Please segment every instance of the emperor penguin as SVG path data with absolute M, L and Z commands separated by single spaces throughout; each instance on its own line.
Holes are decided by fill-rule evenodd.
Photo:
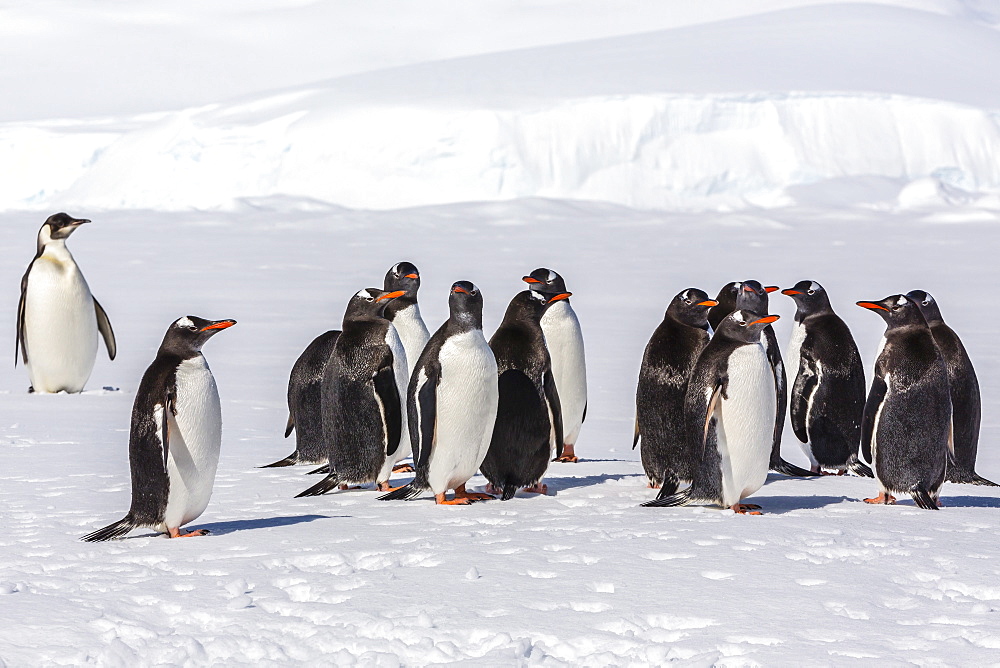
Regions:
M 912 290 L 906 295 L 916 303 L 928 324 L 936 344 L 944 360 L 948 376 L 953 413 L 954 447 L 954 460 L 949 463 L 946 479 L 950 482 L 994 486 L 998 484 L 979 476 L 975 471 L 981 420 L 981 398 L 978 379 L 970 358 L 959 336 L 944 321 L 937 302 L 929 293 L 921 290 Z
M 388 292 L 403 291 L 403 295 L 390 301 L 385 308 L 384 317 L 393 323 L 405 350 L 408 364 L 408 373 L 412 373 L 420 354 L 431 336 L 422 318 L 417 301 L 417 295 L 420 285 L 420 276 L 416 267 L 410 262 L 399 262 L 387 271 L 384 280 L 384 290 Z
M 222 421 L 220 400 L 215 379 L 200 348 L 213 336 L 237 323 L 232 319 L 212 321 L 193 316 L 184 316 L 170 325 L 153 361 L 144 374 L 137 390 L 132 412 L 129 443 L 132 495 L 130 511 L 122 520 L 84 536 L 82 540 L 92 542 L 122 537 L 135 528 L 148 527 L 167 534 L 172 538 L 206 535 L 205 529 L 181 534 L 181 527 L 199 518 L 210 501 L 220 454 Z
M 116 341 L 110 321 L 105 311 L 91 293 L 87 282 L 66 245 L 66 240 L 79 226 L 91 222 L 86 219 L 76 219 L 64 213 L 57 213 L 47 219 L 38 231 L 36 253 L 22 278 L 18 309 L 15 366 L 18 352 L 30 375 L 31 391 L 39 393 L 80 393 L 91 375 L 96 358 L 98 331 L 103 338 L 111 361 L 116 357 Z
M 701 352 L 710 340 L 708 320 L 708 310 L 718 304 L 701 289 L 689 288 L 674 296 L 667 308 L 665 315 L 646 346 L 642 361 L 636 396 L 636 428 L 633 446 L 641 440 L 641 460 L 651 488 L 667 488 L 669 494 L 674 493 L 680 482 L 690 483 L 700 460 L 689 446 L 684 436 L 684 402 L 690 376 Z
M 787 351 L 791 382 L 790 409 L 793 430 L 811 464 L 811 471 L 817 474 L 829 469 L 842 475 L 849 469 L 862 476 L 873 477 L 871 469 L 857 459 L 866 392 L 864 373 L 858 348 L 848 326 L 833 310 L 826 290 L 814 281 L 804 280 L 781 292 L 796 303 L 795 324 Z
M 340 335 L 340 330 L 330 330 L 315 338 L 297 359 L 292 368 L 289 378 L 287 392 L 288 418 L 284 434 L 286 439 L 294 430 L 296 439 L 296 449 L 288 456 L 261 468 L 292 466 L 296 464 L 316 464 L 326 461 L 328 452 L 322 426 L 321 389 L 322 380 L 334 346 Z
M 581 325 L 567 297 L 557 301 L 545 310 L 540 323 L 551 359 L 552 372 L 560 399 L 565 439 L 562 454 L 555 460 L 561 462 L 578 462 L 574 448 L 587 412 L 587 385 L 584 343 Z M 564 280 L 558 273 L 546 268 L 538 268 L 522 278 L 530 289 L 549 297 L 568 293 Z
M 428 488 L 433 492 L 436 504 L 463 505 L 494 497 L 467 491 L 464 486 L 482 464 L 490 445 L 498 408 L 498 369 L 495 357 L 482 332 L 483 297 L 479 289 L 469 281 L 459 281 L 452 285 L 449 299 L 450 317 L 431 337 L 417 363 L 408 388 L 409 432 L 416 465 L 416 475 L 412 482 L 379 498 L 385 500 L 412 498 Z M 454 490 L 454 498 L 446 499 L 447 490 Z
M 781 457 L 781 444 L 787 405 L 787 381 L 776 335 L 772 327 L 768 325 L 761 332 L 761 338 L 770 362 L 775 386 L 777 400 L 774 424 L 770 470 L 786 475 L 804 477 L 815 475 L 811 472 L 789 463 Z M 714 331 L 722 320 L 731 310 L 740 309 L 758 313 L 768 313 L 768 294 L 778 290 L 777 286 L 763 287 L 756 279 L 728 284 L 722 288 L 716 300 L 720 303 L 709 312 L 709 322 Z
M 874 311 L 886 321 L 885 344 L 875 363 L 874 376 L 865 406 L 862 424 L 861 446 L 863 455 L 872 465 L 881 489 L 877 497 L 864 500 L 868 503 L 895 503 L 895 494 L 909 494 L 920 509 L 937 510 L 940 491 L 952 447 L 952 406 L 946 365 L 929 327 L 916 302 L 904 295 L 891 295 L 880 301 L 860 301 L 857 305 Z
M 382 316 L 387 303 L 404 295 L 403 290 L 388 292 L 373 287 L 357 292 L 350 300 L 345 314 L 341 333 L 334 345 L 322 384 L 322 421 L 328 448 L 328 475 L 322 480 L 296 497 L 318 496 L 338 487 L 345 489 L 348 483 L 376 483 L 379 490 L 390 491 L 388 481 L 395 462 L 410 453 L 407 431 L 404 426 L 405 409 L 404 398 L 408 381 L 405 351 L 394 326 Z
M 764 315 L 744 310 L 736 310 L 724 318 L 707 346 L 703 349 L 692 373 L 685 399 L 684 416 L 689 447 L 699 456 L 700 463 L 691 486 L 680 492 L 672 493 L 665 486 L 656 499 L 641 505 L 663 507 L 703 503 L 721 506 L 740 514 L 759 514 L 759 506 L 739 502 L 757 491 L 764 484 L 768 472 L 772 442 L 776 392 L 769 359 L 761 337 L 762 330 L 778 319 L 778 315 Z
M 512 498 L 519 488 L 525 487 L 528 492 L 547 494 L 547 487 L 541 480 L 553 455 L 560 457 L 564 443 L 560 401 L 540 321 L 547 306 L 570 297 L 570 292 L 548 296 L 538 291 L 526 290 L 517 294 L 510 302 L 500 326 L 489 341 L 498 366 L 498 410 L 490 445 L 480 469 L 491 485 L 487 491 L 494 490 L 505 500 Z

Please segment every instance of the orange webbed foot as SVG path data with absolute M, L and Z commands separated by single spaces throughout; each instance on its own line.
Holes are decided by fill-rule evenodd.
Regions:
M 865 498 L 864 501 L 865 503 L 874 504 L 880 504 L 891 505 L 895 503 L 896 499 L 891 495 L 885 492 L 880 492 L 879 496 L 872 498 Z
M 476 501 L 467 497 L 457 496 L 451 499 L 446 499 L 444 494 L 435 494 L 435 503 L 439 505 L 469 505 L 476 502 Z
M 169 531 L 169 538 L 195 537 L 208 535 L 211 533 L 206 529 L 200 529 L 181 534 L 179 528 L 171 528 Z
M 414 468 L 411 464 L 405 463 L 395 465 L 392 470 L 393 473 L 411 473 L 416 472 Z
M 377 484 L 377 490 L 381 492 L 391 492 L 399 489 L 404 486 L 391 487 L 388 482 L 382 482 Z
M 737 514 L 762 515 L 760 511 L 761 506 L 754 504 L 742 504 L 739 503 L 731 505 L 731 509 Z
M 548 488 L 546 484 L 542 483 L 537 483 L 529 487 L 522 488 L 524 492 L 541 494 L 546 496 L 548 493 Z
M 466 489 L 464 484 L 455 488 L 455 498 L 467 498 L 474 502 L 479 501 L 492 500 L 496 498 L 492 495 L 483 493 L 469 492 Z

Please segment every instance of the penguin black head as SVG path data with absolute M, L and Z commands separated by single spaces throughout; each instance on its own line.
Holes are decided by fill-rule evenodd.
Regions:
M 549 295 L 541 292 L 529 289 L 516 294 L 509 304 L 504 317 L 505 322 L 510 318 L 532 322 L 538 324 L 546 309 L 553 304 L 569 297 L 571 293 L 566 292 Z
M 68 238 L 80 225 L 92 222 L 88 219 L 76 219 L 63 212 L 50 216 L 43 224 L 39 233 L 39 241 L 48 240 L 60 240 Z
M 404 290 L 388 291 L 373 288 L 366 288 L 361 290 L 352 297 L 348 304 L 344 319 L 344 321 L 358 319 L 379 318 L 383 316 L 384 309 L 389 302 L 405 294 Z
M 760 341 L 761 333 L 764 328 L 779 319 L 779 315 L 762 315 L 756 312 L 743 309 L 739 309 L 730 314 L 720 322 L 719 327 L 715 332 L 715 336 L 744 343 L 756 343 Z
M 883 318 L 889 328 L 911 325 L 921 325 L 926 326 L 926 321 L 917 303 L 905 295 L 896 294 L 879 301 L 858 301 L 857 305 L 875 312 Z
M 406 296 L 415 298 L 420 285 L 420 276 L 418 270 L 412 263 L 403 261 L 398 263 L 389 269 L 384 278 L 384 289 L 387 291 L 394 291 L 401 290 L 405 292 Z
M 819 284 L 813 281 L 804 280 L 797 283 L 792 288 L 781 290 L 782 294 L 789 296 L 795 301 L 797 309 L 796 320 L 800 320 L 804 317 L 812 314 L 831 310 L 831 306 L 825 289 Z
M 705 292 L 696 288 L 688 288 L 675 296 L 667 308 L 667 315 L 682 324 L 704 329 L 708 323 L 708 315 L 711 308 L 718 305 L 719 301 L 711 300 Z
M 932 295 L 922 290 L 912 290 L 905 295 L 915 302 L 924 316 L 928 324 L 944 322 L 938 304 Z
M 452 285 L 449 297 L 449 305 L 451 316 L 456 319 L 482 329 L 483 298 L 481 292 L 474 284 L 468 281 L 457 281 Z
M 766 313 L 768 309 L 768 294 L 780 289 L 776 286 L 763 287 L 760 282 L 753 280 L 746 280 L 741 283 L 737 295 L 737 306 L 739 309 L 752 311 L 759 313 Z
M 206 341 L 219 332 L 236 324 L 236 320 L 228 319 L 213 321 L 189 315 L 180 318 L 170 325 L 160 346 L 160 351 L 172 353 L 186 359 L 196 356 Z
M 526 276 L 521 279 L 528 284 L 529 289 L 548 295 L 562 294 L 567 292 L 564 280 L 558 273 L 546 268 L 538 268 Z

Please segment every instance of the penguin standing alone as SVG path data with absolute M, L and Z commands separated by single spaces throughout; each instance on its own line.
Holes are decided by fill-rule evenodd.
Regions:
M 860 476 L 873 477 L 872 471 L 857 459 L 866 392 L 863 367 L 857 346 L 846 323 L 834 312 L 825 289 L 814 281 L 800 281 L 792 288 L 783 290 L 782 294 L 792 297 L 796 305 L 795 324 L 788 348 L 789 369 L 793 376 L 790 398 L 791 420 L 794 433 L 800 441 L 815 474 L 829 468 L 842 474 L 849 468 Z
M 670 303 L 662 320 L 645 348 L 636 395 L 636 430 L 632 448 L 641 439 L 641 460 L 651 488 L 667 488 L 667 494 L 674 494 L 679 482 L 691 483 L 700 460 L 688 445 L 684 429 L 684 402 L 690 376 L 701 352 L 710 340 L 707 316 L 709 309 L 718 304 L 701 290 L 689 288 L 676 295 Z
M 549 305 L 569 297 L 571 293 L 560 293 L 549 297 L 537 291 L 527 290 L 517 293 L 508 306 L 503 321 L 489 342 L 497 361 L 499 400 L 495 426 L 487 454 L 480 469 L 490 483 L 488 491 L 495 490 L 506 500 L 512 498 L 520 487 L 527 487 L 526 491 L 545 494 L 548 488 L 541 481 L 553 452 L 559 457 L 564 444 L 560 402 L 540 321 L 545 310 Z
M 924 290 L 913 290 L 906 295 L 917 304 L 925 318 L 947 368 L 953 414 L 954 460 L 949 463 L 946 479 L 950 482 L 994 486 L 998 484 L 979 476 L 975 471 L 981 420 L 981 396 L 978 380 L 970 358 L 958 335 L 944 321 L 936 300 Z
M 350 301 L 344 317 L 342 331 L 335 344 L 322 385 L 322 411 L 325 437 L 328 445 L 328 475 L 322 480 L 296 497 L 321 495 L 339 486 L 342 490 L 350 483 L 376 482 L 379 490 L 389 491 L 388 480 L 394 464 L 410 452 L 410 443 L 403 443 L 405 410 L 403 400 L 407 383 L 405 352 L 394 327 L 382 315 L 387 302 L 403 295 L 403 291 L 388 292 L 374 288 L 360 290 Z
M 494 355 L 482 332 L 483 298 L 478 288 L 470 282 L 460 281 L 453 284 L 449 299 L 450 317 L 431 338 L 417 363 L 408 388 L 408 412 L 412 449 L 417 462 L 415 481 L 379 498 L 385 500 L 412 498 L 430 487 L 438 504 L 461 505 L 492 498 L 488 495 L 467 492 L 464 485 L 479 469 L 489 448 L 498 408 L 498 369 Z M 456 491 L 453 500 L 445 500 L 447 490 Z
M 862 424 L 861 448 L 865 458 L 872 463 L 881 491 L 877 497 L 864 500 L 868 503 L 895 503 L 894 494 L 908 493 L 919 507 L 937 511 L 941 484 L 945 478 L 948 454 L 952 447 L 951 432 L 952 409 L 946 366 L 925 319 L 916 303 L 904 295 L 893 295 L 877 302 L 860 301 L 857 305 L 874 311 L 886 321 L 885 344 L 876 361 L 874 377 L 865 406 Z
M 116 343 L 110 320 L 102 307 L 92 295 L 85 279 L 66 245 L 66 240 L 79 226 L 91 222 L 86 219 L 75 219 L 64 213 L 57 213 L 47 219 L 38 232 L 36 254 L 21 280 L 21 293 L 18 308 L 15 365 L 19 351 L 31 379 L 31 391 L 41 393 L 80 393 L 91 375 L 96 358 L 98 332 L 102 334 L 110 359 L 115 360 Z
M 546 345 L 551 358 L 552 372 L 560 399 L 564 430 L 564 442 L 562 453 L 556 460 L 562 462 L 576 462 L 575 445 L 587 413 L 587 386 L 584 344 L 581 326 L 568 298 L 563 298 L 547 308 L 541 320 Z M 538 268 L 523 278 L 531 290 L 539 292 L 548 297 L 568 293 L 563 279 L 557 272 L 544 268 Z
M 204 535 L 204 530 L 180 534 L 180 528 L 201 516 L 211 497 L 221 446 L 221 407 L 215 379 L 201 351 L 205 342 L 217 333 L 236 324 L 234 320 L 211 321 L 187 315 L 177 320 L 168 328 L 155 358 L 142 377 L 132 409 L 129 449 L 132 489 L 131 509 L 123 519 L 83 537 L 83 541 L 94 542 L 119 538 L 138 527 L 150 527 L 168 534 L 171 538 Z
M 700 464 L 691 486 L 680 492 L 671 494 L 665 485 L 657 499 L 641 504 L 650 507 L 680 506 L 698 502 L 718 505 L 742 514 L 759 509 L 756 505 L 739 503 L 742 499 L 755 493 L 766 481 L 771 452 L 776 394 L 770 362 L 761 337 L 762 329 L 780 318 L 775 315 L 764 316 L 745 310 L 737 310 L 725 317 L 709 343 L 699 357 L 689 382 L 684 408 L 685 430 L 691 448 L 700 456 Z

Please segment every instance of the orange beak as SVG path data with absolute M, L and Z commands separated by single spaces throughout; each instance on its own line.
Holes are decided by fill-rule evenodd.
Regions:
M 556 301 L 563 300 L 569 298 L 573 293 L 561 293 L 554 296 L 549 299 L 547 303 L 552 303 Z
M 463 288 L 459 286 L 457 286 L 452 289 L 453 292 L 458 293 L 463 293 L 468 294 L 468 291 Z
M 792 289 L 785 289 L 787 290 L 782 290 L 782 294 L 789 296 L 803 294 L 801 291 L 799 291 Z
M 752 325 L 760 323 L 770 324 L 778 320 L 781 316 L 773 315 L 769 315 L 754 321 L 747 324 Z
M 525 276 L 521 278 L 525 282 L 531 284 L 537 283 L 541 283 L 542 282 L 529 276 Z
M 203 331 L 228 328 L 236 324 L 236 320 L 224 320 L 205 327 L 200 330 Z
M 419 279 L 419 275 L 415 273 L 413 273 L 405 275 L 406 278 L 415 279 Z
M 779 286 L 768 286 L 764 288 L 767 293 L 771 293 L 779 290 Z
M 384 294 L 376 299 L 376 302 L 385 299 L 393 299 L 401 296 L 405 294 L 406 291 L 398 290 L 388 293 Z
M 714 300 L 709 300 L 698 303 L 697 305 L 700 306 L 714 307 L 714 306 L 718 305 L 718 302 Z
M 749 286 L 744 285 L 743 289 L 745 290 L 743 291 L 755 292 L 753 288 Z
M 889 309 L 879 304 L 871 302 L 859 301 L 857 305 L 864 308 L 874 310 L 879 309 L 888 311 Z

